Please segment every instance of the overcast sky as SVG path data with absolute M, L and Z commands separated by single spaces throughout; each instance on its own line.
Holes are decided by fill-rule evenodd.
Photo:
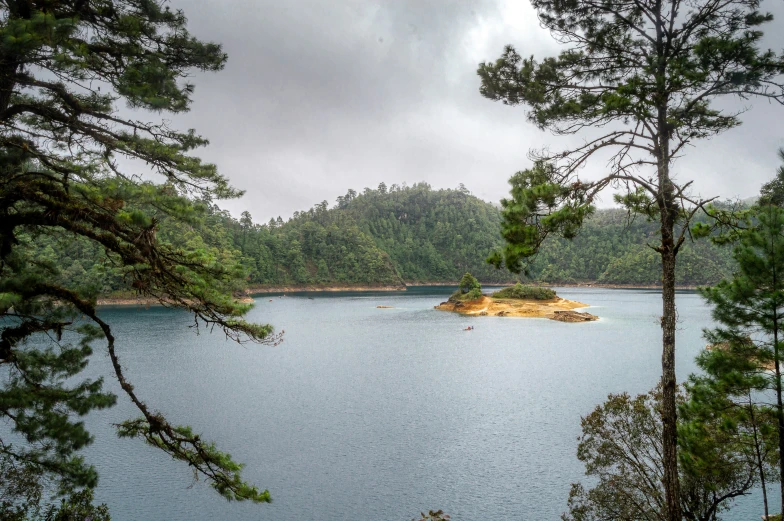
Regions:
M 554 136 L 526 122 L 524 109 L 495 103 L 480 96 L 477 63 L 498 58 L 505 44 L 512 43 L 522 55 L 545 57 L 560 50 L 539 24 L 527 0 L 285 0 L 173 0 L 173 6 L 185 9 L 194 36 L 221 43 L 230 57 L 224 72 L 196 75 L 196 92 L 191 112 L 174 120 L 180 127 L 193 127 L 212 142 L 198 154 L 217 165 L 236 187 L 246 190 L 244 198 L 220 203 L 236 215 L 247 209 L 257 222 L 307 209 L 324 199 L 331 203 L 350 188 L 360 191 L 365 187 L 426 181 L 436 188 L 454 188 L 463 182 L 476 196 L 494 203 L 507 194 L 507 178 L 530 165 L 526 152 L 533 148 L 563 149 L 580 138 Z M 699 142 L 674 167 L 679 179 L 694 179 L 697 193 L 743 198 L 755 195 L 779 164 L 775 150 L 784 144 L 784 107 L 758 101 L 748 104 L 743 126 L 712 140 Z M 782 13 L 768 30 L 780 25 L 784 15 L 780 0 L 764 0 L 762 7 Z M 580 174 L 587 179 L 600 175 L 605 164 L 595 161 Z M 774 34 L 770 44 L 784 44 L 781 34 Z M 608 193 L 602 205 L 612 204 Z

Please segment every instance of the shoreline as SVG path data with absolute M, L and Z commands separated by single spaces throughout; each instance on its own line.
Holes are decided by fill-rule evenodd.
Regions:
M 279 286 L 252 286 L 246 289 L 244 293 L 249 296 L 262 294 L 279 293 L 314 292 L 312 293 L 327 292 L 354 291 L 368 292 L 379 291 L 395 292 L 396 291 L 406 291 L 407 285 L 402 285 L 398 286 L 394 285 L 347 285 L 329 285 L 321 286 L 305 285 L 301 286 L 297 285 Z
M 101 297 L 96 300 L 96 306 L 100 307 L 107 306 L 142 306 L 146 307 L 157 306 L 165 306 L 158 299 L 150 298 L 121 296 L 123 297 L 112 297 Z M 239 303 L 252 303 L 253 299 L 247 295 L 236 299 Z
M 565 322 L 587 322 L 599 320 L 599 317 L 586 312 L 577 312 L 576 309 L 590 308 L 589 304 L 557 297 L 547 300 L 525 299 L 495 298 L 485 295 L 478 299 L 469 301 L 447 301 L 433 307 L 438 310 L 458 313 L 463 315 L 472 316 L 543 318 Z
M 591 288 L 614 289 L 648 289 L 661 290 L 662 286 L 658 285 L 630 284 L 614 284 L 598 283 L 585 282 L 581 283 L 559 283 L 537 284 L 532 284 L 530 285 L 549 287 L 578 288 Z M 676 285 L 675 290 L 696 290 L 703 286 L 691 285 Z
M 459 285 L 459 281 L 449 281 L 445 282 L 406 282 L 406 287 L 456 287 Z M 517 283 L 517 281 L 498 282 L 486 282 L 479 280 L 480 284 L 483 286 L 491 286 L 489 287 L 502 286 L 513 285 Z
M 626 283 L 608 283 L 592 282 L 588 281 L 584 282 L 568 283 L 546 283 L 530 281 L 526 283 L 521 281 L 521 284 L 530 286 L 539 287 L 587 288 L 622 289 L 661 289 L 662 285 L 651 285 Z M 406 287 L 439 287 L 437 286 L 455 287 L 459 285 L 458 281 L 452 282 L 414 283 L 406 283 Z M 513 285 L 519 281 L 499 282 L 487 282 L 479 280 L 480 284 L 484 287 L 492 287 Z M 702 286 L 692 285 L 676 285 L 675 290 L 696 290 Z
M 146 307 L 159 305 L 163 305 L 157 299 L 136 297 L 109 297 L 102 297 L 97 299 L 96 304 L 98 307 L 107 306 L 146 306 Z
M 389 285 L 336 285 L 314 286 L 310 285 L 300 286 L 295 285 L 283 286 L 255 286 L 247 288 L 244 292 L 245 297 L 240 300 L 249 304 L 252 296 L 279 293 L 318 293 L 341 292 L 405 292 L 410 287 L 456 287 L 458 282 L 438 282 L 418 283 L 407 283 L 401 286 Z M 585 282 L 578 283 L 530 284 L 531 286 L 573 288 L 629 289 L 661 290 L 661 286 L 655 285 L 623 284 L 609 284 Z M 97 299 L 97 306 L 154 306 L 162 304 L 156 299 L 127 296 L 105 296 Z M 687 285 L 678 285 L 675 290 L 696 290 L 699 286 Z M 514 283 L 483 282 L 482 284 L 490 287 L 501 286 Z

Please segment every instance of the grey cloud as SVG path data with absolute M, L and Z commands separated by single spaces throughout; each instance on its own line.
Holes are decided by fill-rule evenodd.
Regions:
M 331 202 L 347 190 L 392 183 L 427 181 L 435 187 L 454 187 L 462 182 L 483 199 L 495 201 L 506 195 L 509 175 L 528 166 L 527 150 L 547 145 L 556 150 L 581 138 L 558 138 L 539 131 L 525 121 L 524 110 L 486 101 L 478 93 L 477 62 L 496 58 L 506 43 L 514 43 L 523 54 L 553 55 L 558 49 L 548 34 L 541 29 L 529 4 L 522 0 L 431 1 L 417 0 L 346 0 L 339 2 L 304 0 L 281 2 L 191 0 L 180 5 L 189 17 L 191 31 L 200 38 L 222 43 L 230 57 L 225 72 L 197 75 L 193 111 L 174 120 L 177 125 L 195 128 L 212 141 L 199 155 L 216 163 L 235 185 L 248 191 L 244 198 L 222 204 L 236 214 L 247 208 L 259 222 L 280 214 L 285 217 L 325 199 Z M 745 126 L 691 150 L 678 167 L 680 175 L 697 178 L 697 190 L 711 194 L 749 196 L 771 175 L 777 163 L 775 149 L 782 144 L 781 111 L 756 107 L 745 116 Z M 586 168 L 586 178 L 601 172 L 601 163 Z

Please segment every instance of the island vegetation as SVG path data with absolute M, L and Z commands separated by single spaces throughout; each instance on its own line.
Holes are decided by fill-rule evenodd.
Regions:
M 477 316 L 544 318 L 565 322 L 586 322 L 598 320 L 596 316 L 583 312 L 574 311 L 575 309 L 588 307 L 585 303 L 563 299 L 557 296 L 555 291 L 549 288 L 526 286 L 519 283 L 496 292 L 489 296 L 483 294 L 478 280 L 467 272 L 461 279 L 458 289 L 451 295 L 447 301 L 435 306 L 435 309 L 455 312 L 466 315 Z
M 551 300 L 557 297 L 556 293 L 553 289 L 542 287 L 527 286 L 517 283 L 517 284 L 492 293 L 492 297 L 496 299 L 521 299 L 544 300 Z
M 449 297 L 449 302 L 461 302 L 477 300 L 482 298 L 481 284 L 471 273 L 466 272 L 461 279 L 458 285 L 458 289 Z

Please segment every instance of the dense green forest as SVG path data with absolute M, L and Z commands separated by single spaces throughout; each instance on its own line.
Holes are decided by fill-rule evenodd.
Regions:
M 383 183 L 376 190 L 366 189 L 360 194 L 352 190 L 337 199 L 337 204 L 330 209 L 326 200 L 305 212 L 297 212 L 286 222 L 278 219 L 261 226 L 253 224 L 249 214 L 244 214 L 240 221 L 234 221 L 224 213 L 224 223 L 234 229 L 235 244 L 247 261 L 251 270 L 250 283 L 255 284 L 293 284 L 362 283 L 399 284 L 405 282 L 455 282 L 468 270 L 484 281 L 504 282 L 515 278 L 508 273 L 496 270 L 483 261 L 487 254 L 500 244 L 499 226 L 500 216 L 495 207 L 474 197 L 464 188 L 453 190 L 433 190 L 424 182 L 410 187 L 393 185 L 388 189 Z
M 658 233 L 657 225 L 638 216 L 631 219 L 625 210 L 618 209 L 603 209 L 591 216 L 574 240 L 559 239 L 545 242 L 532 267 L 532 275 L 538 280 L 549 282 L 573 283 L 591 281 L 607 284 L 625 284 L 656 285 L 660 283 L 661 273 L 660 256 L 650 247 Z M 732 273 L 734 264 L 729 248 L 718 246 L 708 240 L 697 240 L 685 244 L 679 254 L 676 269 L 676 283 L 683 285 L 696 285 L 711 284 Z
M 311 285 L 400 285 L 408 283 L 454 283 L 467 271 L 486 284 L 516 281 L 516 276 L 485 263 L 488 253 L 501 246 L 499 209 L 471 195 L 466 188 L 435 190 L 425 183 L 388 187 L 382 183 L 377 189 L 366 189 L 361 193 L 350 190 L 330 207 L 326 200 L 306 211 L 297 212 L 286 222 L 279 217 L 259 225 L 247 211 L 238 220 L 208 201 L 200 203 L 201 214 L 186 222 L 175 222 L 160 214 L 160 237 L 169 243 L 211 248 L 216 256 L 240 258 L 250 286 Z M 630 220 L 626 212 L 616 209 L 597 210 L 574 240 L 549 240 L 530 268 L 531 279 L 549 283 L 590 283 L 656 285 L 660 276 L 659 257 L 648 245 L 657 234 L 655 225 L 640 218 Z M 36 241 L 40 248 L 39 260 L 59 265 L 61 277 L 102 294 L 127 290 L 122 272 L 95 245 L 63 235 L 58 240 Z M 713 283 L 732 272 L 733 263 L 729 250 L 705 240 L 688 243 L 678 258 L 678 283 L 686 286 Z
M 332 207 L 325 201 L 304 212 L 297 212 L 287 221 L 272 218 L 266 225 L 257 225 L 247 212 L 239 221 L 215 207 L 211 207 L 211 219 L 219 218 L 232 237 L 250 271 L 250 284 L 320 284 L 343 283 L 382 284 L 428 282 L 455 282 L 467 271 L 483 282 L 508 282 L 517 279 L 513 274 L 489 266 L 485 261 L 490 252 L 501 246 L 500 213 L 498 207 L 474 197 L 463 185 L 456 189 L 434 190 L 426 183 L 388 187 L 382 183 L 376 190 L 366 188 L 361 194 L 351 190 Z M 639 217 L 631 220 L 625 211 L 616 209 L 597 210 L 574 241 L 556 240 L 547 243 L 531 267 L 531 277 L 542 282 L 559 283 L 594 282 L 613 284 L 656 285 L 661 277 L 658 256 L 648 245 L 657 234 L 656 226 Z M 711 284 L 732 272 L 733 262 L 729 250 L 704 240 L 690 243 L 682 250 L 678 267 L 678 283 L 685 285 Z

